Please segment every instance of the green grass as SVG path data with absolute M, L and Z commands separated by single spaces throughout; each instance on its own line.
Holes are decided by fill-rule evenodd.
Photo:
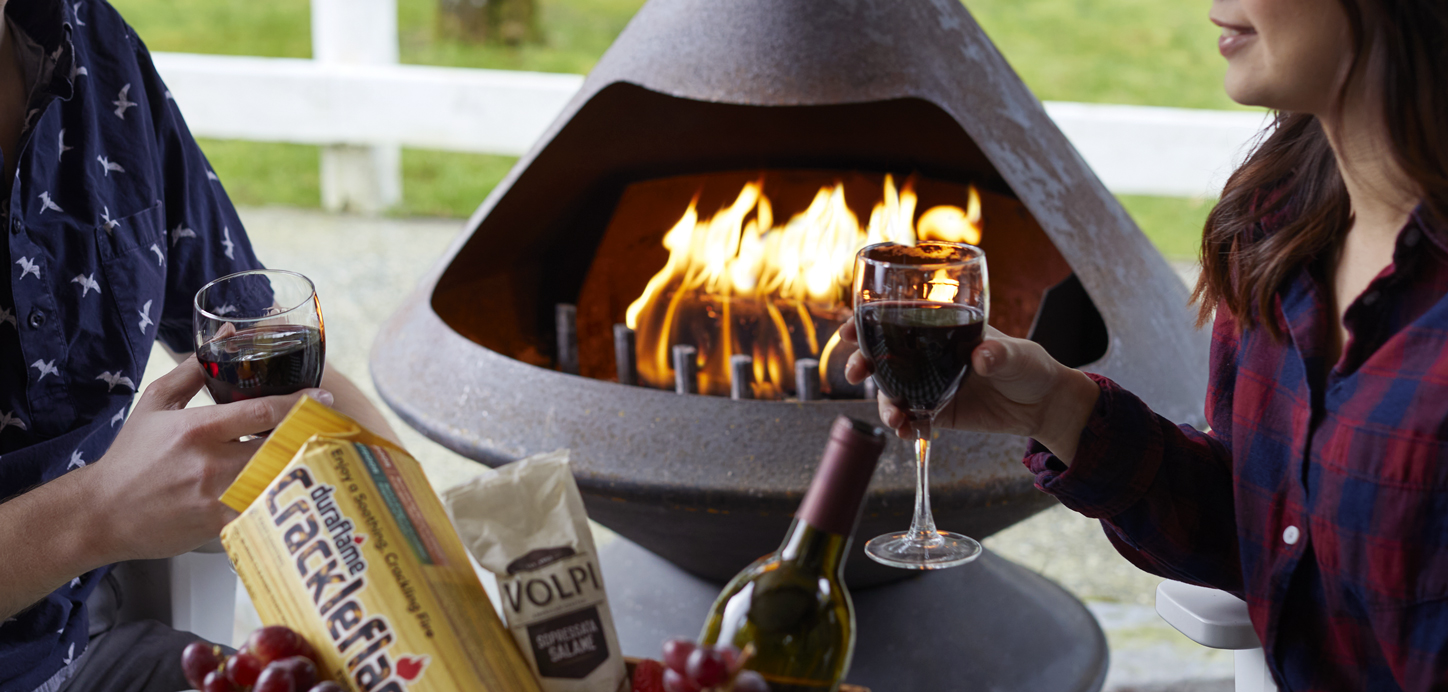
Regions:
M 1207 3 L 1170 0 L 965 0 L 967 6 L 1034 92 L 1043 100 L 1055 100 L 1224 109 L 1237 108 L 1220 88 L 1225 65 L 1215 51 L 1215 29 L 1206 21 Z M 642 4 L 644 0 L 540 0 L 544 43 L 514 48 L 475 45 L 439 38 L 436 29 L 436 0 L 398 0 L 401 59 L 404 63 L 586 74 Z M 310 57 L 309 3 L 304 0 L 112 0 L 153 50 L 289 57 Z M 201 144 L 237 204 L 318 206 L 318 149 L 308 146 L 205 140 Z M 514 158 L 407 149 L 404 153 L 404 201 L 396 213 L 461 217 L 469 215 L 512 165 Z M 1123 196 L 1125 207 L 1167 256 L 1194 256 L 1209 201 Z

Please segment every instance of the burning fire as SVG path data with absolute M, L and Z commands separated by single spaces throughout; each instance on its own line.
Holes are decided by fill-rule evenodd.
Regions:
M 728 396 L 730 388 L 729 360 L 738 353 L 753 356 L 753 392 L 756 399 L 777 399 L 793 392 L 795 358 L 818 358 L 824 366 L 838 326 L 850 316 L 850 292 L 855 252 L 864 245 L 889 241 L 907 244 L 926 239 L 979 244 L 981 237 L 980 196 L 971 185 L 966 210 L 955 206 L 935 206 L 916 218 L 917 196 L 909 179 L 898 192 L 891 176 L 886 175 L 882 200 L 876 204 L 865 227 L 846 204 L 843 184 L 822 187 L 806 210 L 777 226 L 772 205 L 762 191 L 762 182 L 747 183 L 732 204 L 708 219 L 700 220 L 696 198 L 662 241 L 670 257 L 627 311 L 627 325 L 636 331 L 639 379 L 650 386 L 672 389 L 674 376 L 670 353 L 674 344 L 690 344 L 697 348 L 700 393 Z M 931 291 L 951 292 L 955 289 L 943 282 Z

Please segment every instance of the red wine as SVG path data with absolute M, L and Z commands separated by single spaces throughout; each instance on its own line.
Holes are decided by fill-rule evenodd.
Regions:
M 298 325 L 280 325 L 245 329 L 209 342 L 199 349 L 198 356 L 203 369 L 206 386 L 217 403 L 227 403 L 259 397 L 290 394 L 306 388 L 319 386 L 322 378 L 325 349 L 324 340 L 320 329 Z
M 917 301 L 881 301 L 863 304 L 856 312 L 857 329 L 862 350 L 875 366 L 874 382 L 888 397 L 903 402 L 913 414 L 932 413 L 953 396 L 960 382 L 968 372 L 972 352 L 983 339 L 985 320 L 981 310 L 968 306 Z

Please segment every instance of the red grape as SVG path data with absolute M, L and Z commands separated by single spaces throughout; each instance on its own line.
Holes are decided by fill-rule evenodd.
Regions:
M 734 682 L 734 692 L 769 692 L 769 687 L 764 677 L 755 671 L 749 670 L 744 670 L 739 672 Z
M 689 680 L 687 676 L 672 669 L 665 669 L 663 676 L 663 685 L 665 692 L 699 692 L 700 688 Z
M 208 642 L 198 640 L 187 645 L 183 651 L 182 658 L 182 668 L 187 682 L 197 689 L 201 689 L 209 672 L 216 671 L 222 663 L 218 648 Z
M 291 672 L 284 667 L 272 664 L 267 666 L 258 678 L 257 682 L 252 692 L 298 692 L 298 688 Z
M 714 687 L 724 682 L 729 676 L 729 669 L 725 654 L 720 650 L 704 647 L 700 647 L 690 654 L 687 661 L 686 670 L 687 677 L 698 687 L 703 688 Z
M 232 692 L 233 687 L 225 677 L 219 670 L 213 670 L 204 675 L 203 684 L 198 687 L 202 692 Z
M 311 688 L 317 682 L 317 670 L 315 665 L 310 659 L 299 655 L 276 661 L 268 665 L 268 669 L 279 668 L 285 669 L 293 681 L 298 692 Z
M 739 669 L 739 657 L 741 652 L 733 646 L 728 644 L 723 644 L 716 647 L 716 649 L 723 658 L 728 672 L 733 673 Z
M 338 683 L 330 681 L 323 681 L 312 687 L 308 692 L 344 692 L 343 688 Z
M 253 632 L 248 639 L 245 648 L 251 652 L 264 664 L 298 655 L 307 655 L 312 649 L 299 634 L 284 626 L 274 625 L 264 627 Z
M 667 667 L 680 673 L 685 673 L 687 661 L 690 654 L 695 650 L 696 646 L 694 642 L 686 639 L 672 639 L 665 642 L 663 646 L 664 663 Z
M 248 687 L 254 685 L 265 664 L 244 647 L 227 660 L 224 669 L 227 677 L 235 686 Z

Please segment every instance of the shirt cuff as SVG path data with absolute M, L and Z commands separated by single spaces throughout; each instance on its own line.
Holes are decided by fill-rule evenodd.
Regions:
M 1163 434 L 1155 414 L 1135 396 L 1103 376 L 1086 373 L 1100 388 L 1101 392 L 1080 437 L 1074 461 L 1069 467 L 1037 441 L 1031 440 L 1023 463 L 1035 476 L 1036 487 L 1060 500 L 1066 507 L 1091 518 L 1104 519 L 1121 513 L 1141 499 L 1155 479 L 1163 454 Z

